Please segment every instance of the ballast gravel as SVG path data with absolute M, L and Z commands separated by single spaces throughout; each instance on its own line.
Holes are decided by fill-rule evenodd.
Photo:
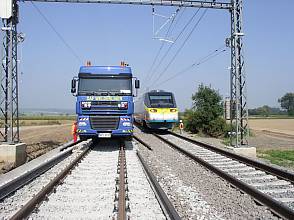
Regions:
M 229 173 L 236 178 L 258 189 L 262 188 L 267 189 L 275 188 L 278 189 L 283 189 L 283 187 L 291 188 L 293 190 L 286 194 L 282 193 L 279 193 L 274 196 L 275 199 L 282 202 L 287 206 L 293 209 L 294 188 L 290 181 L 280 180 L 277 177 L 264 173 L 264 175 L 259 177 L 253 176 L 248 176 L 248 173 L 259 171 L 243 163 L 234 160 L 223 162 L 218 162 L 218 159 L 215 159 L 214 162 L 210 161 L 211 164 L 224 171 L 231 171 L 227 173 Z M 188 151 L 206 161 L 209 158 L 208 155 L 216 158 L 223 157 L 221 158 L 227 158 L 221 155 L 193 144 L 189 142 L 169 134 L 167 134 L 162 136 L 180 147 Z M 247 172 L 239 173 L 237 171 L 242 169 Z
M 113 215 L 114 203 L 115 184 L 118 156 L 118 143 L 107 143 L 102 142 L 89 152 L 83 159 L 71 172 L 64 180 L 63 183 L 56 188 L 55 192 L 48 196 L 47 201 L 43 201 L 37 210 L 31 215 L 29 219 L 111 219 Z
M 171 148 L 166 144 L 150 134 L 143 133 L 136 128 L 137 135 L 152 146 L 153 151 L 149 150 L 142 145 L 136 142 L 133 144 L 138 146 L 138 148 L 153 172 L 157 177 L 161 185 L 169 197 L 182 219 L 269 219 L 278 219 L 265 207 L 256 204 L 249 195 L 244 194 L 216 175 L 205 168 L 184 156 Z
M 132 143 L 133 142 L 126 142 L 126 158 L 128 177 L 128 190 L 129 190 L 128 194 L 130 202 L 130 213 L 129 215 L 130 219 L 158 220 L 162 220 L 166 219 L 157 200 L 153 191 L 146 177 L 141 164 L 136 154 L 136 150 Z
M 77 149 L 73 151 L 73 153 L 63 160 L 54 166 L 46 172 L 35 179 L 21 188 L 16 191 L 12 194 L 0 201 L 0 219 L 9 219 L 24 205 L 36 194 L 46 185 L 63 169 L 75 159 L 79 153 L 79 149 L 84 147 L 84 146 L 88 144 L 82 143 L 74 147 Z

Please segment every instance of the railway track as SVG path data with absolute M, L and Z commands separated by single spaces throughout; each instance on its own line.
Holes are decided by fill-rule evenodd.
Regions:
M 182 136 L 171 132 L 165 134 L 151 134 L 191 159 L 204 166 L 232 184 L 239 189 L 253 197 L 257 202 L 266 206 L 273 212 L 279 216 L 286 219 L 294 219 L 294 199 L 293 174 L 287 171 L 261 163 L 255 160 L 249 159 L 203 143 Z M 135 138 L 140 140 L 144 145 L 144 141 L 137 137 Z M 153 148 L 147 143 L 148 148 Z
M 15 192 L 5 197 L 0 203 L 1 219 L 21 219 L 25 218 L 32 219 L 49 218 L 58 219 L 62 218 L 71 219 L 124 219 L 135 218 L 144 219 L 148 218 L 157 219 L 180 219 L 177 213 L 146 164 L 143 159 L 130 142 L 125 143 L 121 141 L 112 141 L 108 143 L 99 143 L 79 150 L 72 158 L 67 161 L 62 161 L 63 165 L 63 169 L 55 169 L 52 175 L 45 174 L 54 168 L 52 168 L 43 174 L 48 176 L 50 181 L 31 181 L 40 186 L 35 189 L 33 197 L 29 197 L 21 202 L 17 202 L 18 197 L 14 198 L 15 207 L 9 207 L 11 199 L 17 194 L 21 194 L 25 192 L 21 187 Z M 10 209 L 8 213 L 7 206 Z M 6 211 L 5 215 L 2 211 Z

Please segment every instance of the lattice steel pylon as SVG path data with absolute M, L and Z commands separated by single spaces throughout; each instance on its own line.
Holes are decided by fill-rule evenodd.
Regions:
M 17 1 L 14 0 L 12 8 L 13 16 L 8 19 L 2 19 L 3 25 L 2 29 L 3 33 L 2 51 L 3 51 L 1 67 L 1 82 L 0 105 L 0 113 L 1 127 L 0 134 L 1 142 L 5 142 L 10 144 L 19 143 L 19 125 L 18 102 L 18 74 L 17 51 L 17 34 L 18 12 L 18 8 Z
M 231 133 L 231 145 L 238 147 L 243 146 L 247 146 L 248 144 L 247 138 L 249 133 L 248 130 L 248 116 L 247 101 L 246 80 L 244 68 L 243 40 L 244 33 L 242 31 L 243 26 L 242 25 L 242 0 L 232 0 L 231 17 L 231 56 L 231 109 L 231 123 L 232 127 L 235 127 L 235 131 Z
M 235 135 L 231 139 L 231 144 L 237 147 L 247 145 L 248 127 L 248 116 L 246 90 L 246 81 L 244 67 L 244 63 L 242 34 L 242 0 L 223 0 L 222 2 L 217 0 L 204 1 L 194 0 L 151 0 L 153 1 L 145 0 L 32 0 L 38 2 L 82 3 L 118 4 L 144 5 L 157 6 L 190 7 L 199 8 L 205 8 L 229 10 L 231 14 L 231 35 L 230 39 L 231 53 L 231 111 L 231 124 L 235 129 Z M 2 142 L 17 143 L 19 140 L 18 103 L 18 91 L 17 68 L 17 31 L 16 27 L 18 22 L 18 11 L 17 0 L 13 0 L 13 16 L 9 19 L 3 19 L 5 36 L 3 42 L 4 54 L 2 62 L 1 91 L 1 97 L 0 104 L 1 114 L 0 118 L 3 129 L 0 131 Z M 22 0 L 25 1 L 31 1 L 29 0 Z

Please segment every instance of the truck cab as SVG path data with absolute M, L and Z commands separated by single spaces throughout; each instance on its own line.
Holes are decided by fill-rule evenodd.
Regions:
M 140 81 L 133 77 L 131 67 L 124 64 L 119 66 L 92 66 L 88 64 L 87 66 L 81 66 L 77 77 L 73 77 L 71 91 L 76 97 L 77 132 L 81 140 L 92 138 L 101 138 L 122 137 L 131 138 L 133 134 L 133 122 L 134 106 L 133 97 L 135 94 L 135 90 L 139 88 Z

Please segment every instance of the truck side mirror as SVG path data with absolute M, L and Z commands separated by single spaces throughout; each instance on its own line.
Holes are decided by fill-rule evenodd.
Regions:
M 71 84 L 71 93 L 75 94 L 76 92 L 76 79 L 72 79 Z
M 140 88 L 140 80 L 136 79 L 135 82 L 135 88 L 138 89 Z

